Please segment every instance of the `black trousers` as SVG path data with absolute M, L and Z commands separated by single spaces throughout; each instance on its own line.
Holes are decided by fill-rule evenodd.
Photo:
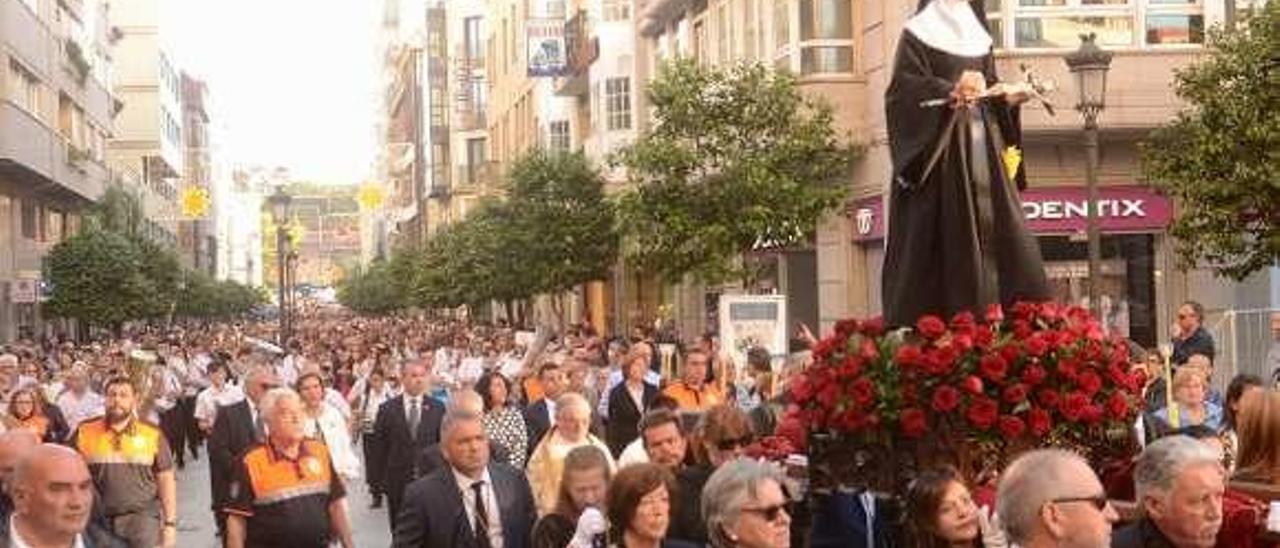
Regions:
M 170 409 L 160 414 L 160 426 L 176 462 L 179 468 L 185 466 L 185 455 L 186 431 L 183 419 L 181 405 L 176 405 Z
M 201 443 L 203 443 L 203 434 L 194 415 L 196 400 L 196 395 L 182 397 L 178 400 L 176 408 L 181 410 L 181 420 L 187 447 L 190 452 L 195 458 L 199 458 L 199 448 Z M 175 447 L 175 452 L 180 452 L 184 449 L 180 447 Z
M 373 435 L 370 433 L 363 433 L 361 442 L 364 456 L 365 474 L 366 482 L 371 493 L 375 498 L 382 495 L 377 479 L 382 470 L 376 470 L 376 465 L 372 456 L 372 441 Z

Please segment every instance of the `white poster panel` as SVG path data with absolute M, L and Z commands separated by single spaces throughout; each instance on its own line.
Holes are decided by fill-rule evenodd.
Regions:
M 723 351 L 728 352 L 740 369 L 745 368 L 747 351 L 756 345 L 765 348 L 772 355 L 775 370 L 788 351 L 787 304 L 785 295 L 725 295 L 720 298 L 720 335 Z
M 557 77 L 565 75 L 567 71 L 567 60 L 566 56 L 564 32 L 565 21 L 557 19 L 530 19 L 527 23 L 527 43 L 528 77 Z

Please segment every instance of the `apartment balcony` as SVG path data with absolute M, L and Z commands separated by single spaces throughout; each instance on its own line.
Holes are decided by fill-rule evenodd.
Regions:
M 482 130 L 487 128 L 487 114 L 485 110 L 479 110 L 472 108 L 453 113 L 452 121 L 454 122 L 453 130 L 458 131 L 469 131 Z
M 22 181 L 38 191 L 72 203 L 95 201 L 103 192 L 108 176 L 105 167 L 86 152 L 69 144 L 51 128 L 41 123 L 24 110 L 9 102 L 0 102 L 0 134 L 6 137 L 0 140 L 0 175 Z

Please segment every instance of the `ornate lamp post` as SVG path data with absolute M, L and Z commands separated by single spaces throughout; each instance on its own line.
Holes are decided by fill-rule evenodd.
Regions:
M 287 230 L 285 226 L 290 216 L 291 196 L 285 192 L 282 186 L 278 186 L 275 191 L 269 198 L 273 220 L 276 226 L 277 260 L 279 300 L 279 332 L 278 343 L 282 348 L 286 346 L 288 338 L 289 318 L 288 292 L 286 271 L 288 250 L 289 244 Z
M 1086 166 L 1088 262 L 1089 285 L 1088 296 L 1092 312 L 1097 316 L 1101 311 L 1099 290 L 1101 283 L 1101 253 L 1098 202 L 1099 198 L 1097 175 L 1099 162 L 1098 145 L 1098 117 L 1105 107 L 1107 76 L 1112 58 L 1112 53 L 1102 50 L 1096 43 L 1096 34 L 1081 34 L 1081 46 L 1066 57 L 1065 61 L 1074 77 L 1078 93 L 1078 101 L 1075 108 L 1084 117 L 1084 143 L 1087 159 Z

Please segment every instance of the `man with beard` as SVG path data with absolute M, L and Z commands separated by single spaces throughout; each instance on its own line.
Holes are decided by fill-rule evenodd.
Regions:
M 136 418 L 135 411 L 137 396 L 136 389 L 127 377 L 116 377 L 105 382 L 105 416 L 81 423 L 71 445 L 80 452 L 88 465 L 100 498 L 101 509 L 111 531 L 129 542 L 131 546 L 160 546 L 171 548 L 176 544 L 176 482 L 170 448 L 160 428 Z

